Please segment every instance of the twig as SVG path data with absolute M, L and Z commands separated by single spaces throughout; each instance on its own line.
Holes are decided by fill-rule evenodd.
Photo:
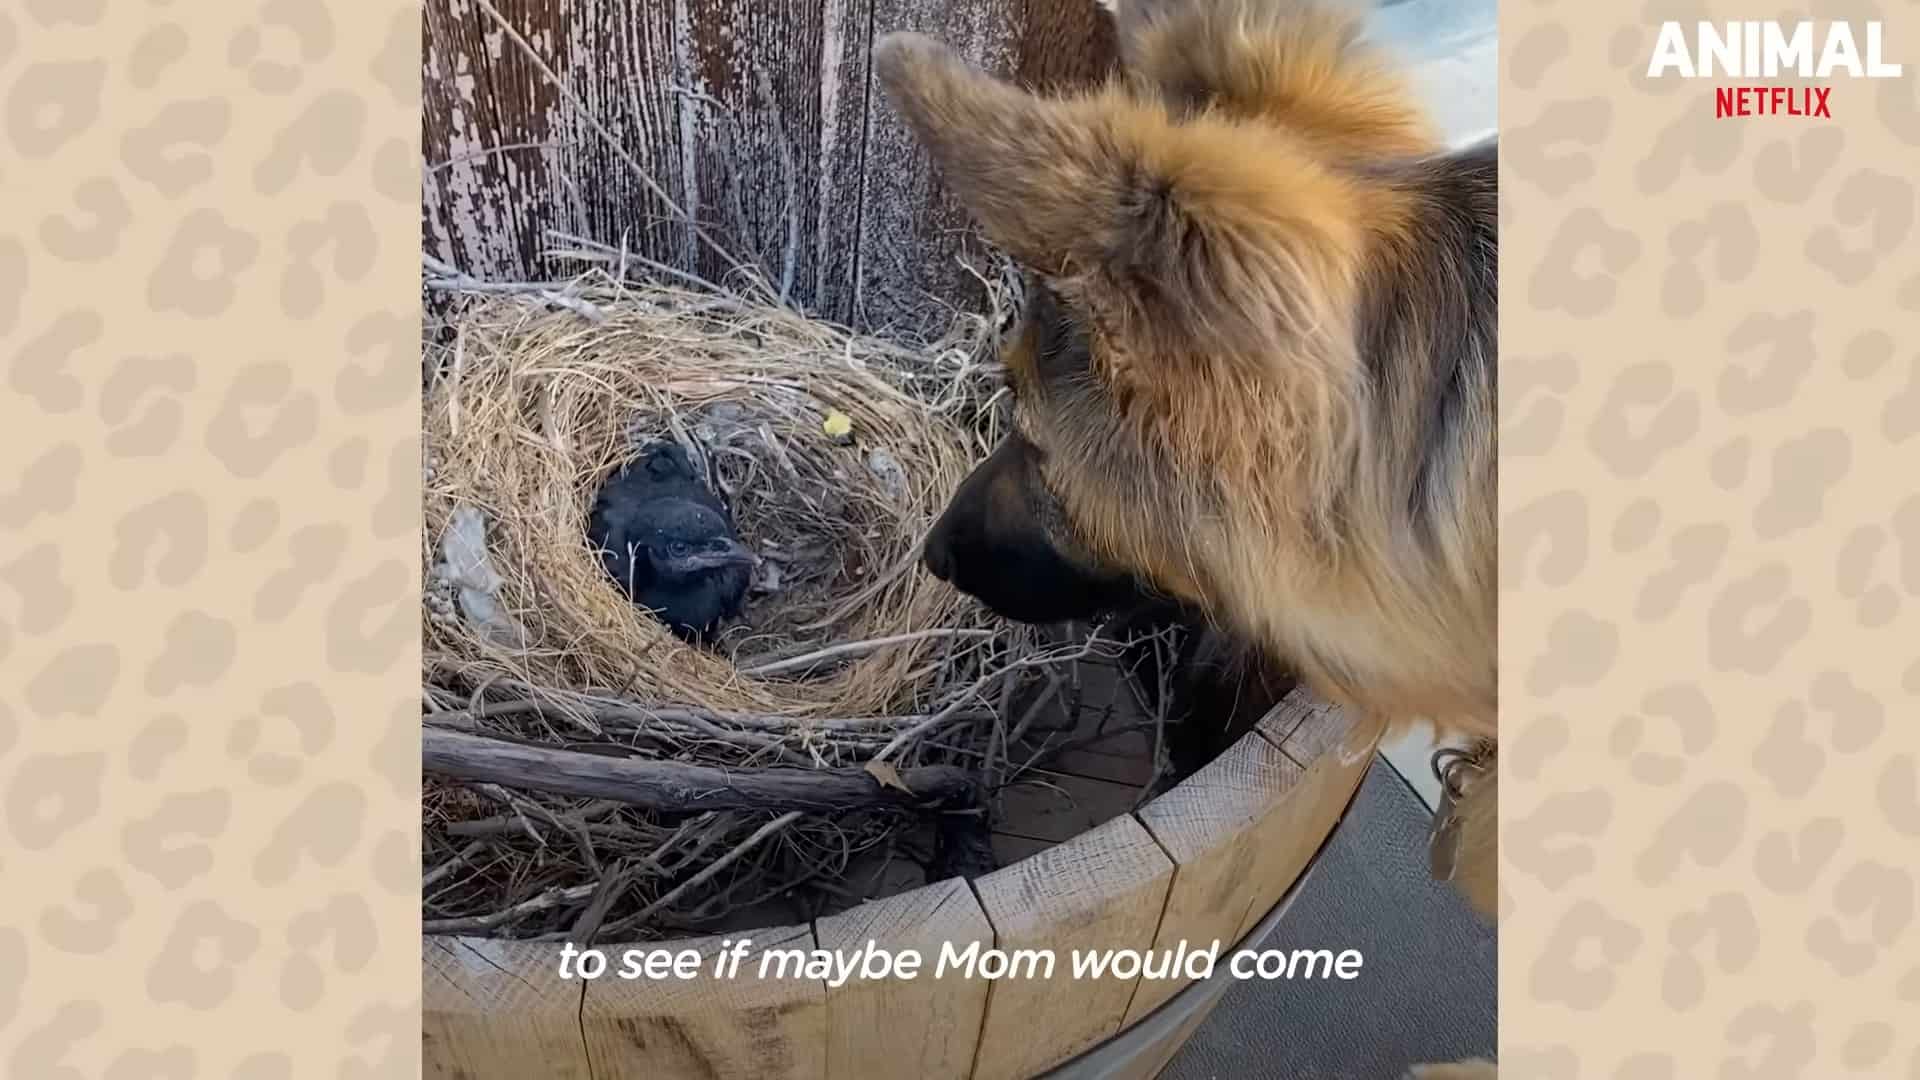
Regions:
M 973 773 L 957 767 L 932 765 L 900 771 L 903 789 L 883 784 L 864 769 L 802 769 L 798 768 L 728 769 L 638 758 L 616 758 L 505 741 L 429 727 L 422 731 L 422 764 L 427 772 L 471 782 L 499 784 L 580 797 L 613 799 L 667 813 L 717 809 L 800 810 L 835 812 L 878 807 L 937 808 L 976 803 L 979 785 Z
M 924 719 L 924 714 L 870 716 L 858 717 L 798 717 L 735 714 L 724 717 L 725 722 L 763 730 L 800 731 L 819 731 L 830 735 L 881 734 L 886 729 L 913 725 Z
M 986 785 L 991 789 L 999 770 L 998 765 L 1000 758 L 1008 749 L 1008 730 L 1006 718 L 1011 709 L 1011 699 L 1014 691 L 1018 669 L 1008 666 L 1003 670 L 999 695 L 999 704 L 993 711 L 991 719 L 992 727 L 988 742 L 984 779 Z
M 517 701 L 485 703 L 484 718 L 531 714 L 574 717 L 583 712 L 610 731 L 632 731 L 654 724 L 690 727 L 724 725 L 788 735 L 803 732 L 845 733 L 872 732 L 916 724 L 926 718 L 924 714 L 818 717 L 725 712 L 681 706 L 645 707 L 618 701 L 589 698 L 584 704 L 573 706 L 530 698 Z M 470 709 L 444 709 L 422 715 L 423 724 L 460 731 L 479 732 L 482 725 Z M 977 715 L 967 714 L 966 719 L 985 718 L 984 710 Z
M 422 876 L 421 886 L 423 892 L 485 849 L 486 845 L 482 841 L 476 840 L 471 842 L 450 858 Z
M 780 760 L 790 765 L 811 766 L 812 762 L 807 758 L 788 749 L 782 744 L 779 738 L 750 732 L 728 732 L 714 725 L 694 711 L 684 711 L 671 722 L 689 727 L 715 740 L 749 747 L 755 750 L 770 750 Z
M 704 884 L 767 838 L 784 829 L 802 816 L 799 811 L 790 811 L 766 823 L 731 850 L 635 914 L 608 928 L 608 934 L 612 936 L 624 933 L 632 927 L 642 924 L 656 912 L 670 905 L 692 890 Z
M 996 672 L 982 677 L 945 708 L 910 728 L 894 736 L 870 761 L 876 763 L 883 763 L 904 745 L 946 723 L 988 683 L 1000 673 Z
M 590 872 L 597 875 L 600 871 L 600 865 L 589 834 L 585 827 L 583 818 L 564 818 L 536 802 L 526 801 L 525 805 L 548 822 L 573 838 L 580 850 Z M 490 784 L 484 784 L 479 787 L 497 798 L 504 798 L 518 812 L 523 802 L 503 788 Z
M 863 656 L 887 647 L 935 639 L 978 639 L 996 636 L 996 631 L 986 629 L 941 628 L 923 630 L 860 641 L 843 643 L 741 670 L 741 675 L 763 677 L 811 668 L 823 663 Z
M 1025 736 L 1033 723 L 1048 704 L 1061 693 L 1063 686 L 1061 678 L 1055 671 L 1046 672 L 1047 684 L 1024 712 L 1007 739 L 1007 744 L 1009 748 L 1019 743 Z
M 609 911 L 624 894 L 634 875 L 633 869 L 623 860 L 600 881 L 589 902 L 570 928 L 569 937 L 583 948 L 591 945 Z
M 663 874 L 668 872 L 661 860 L 680 842 L 689 831 L 697 827 L 707 827 L 717 818 L 731 820 L 731 814 L 706 813 L 683 821 L 667 839 L 641 858 L 642 865 L 656 873 Z
M 704 826 L 689 849 L 681 854 L 671 867 L 663 867 L 663 873 L 676 874 L 699 859 L 716 840 L 732 830 L 736 816 L 730 812 L 716 814 L 706 814 L 695 820 L 702 822 Z M 671 839 L 659 850 L 662 854 L 675 840 Z
M 457 155 L 440 162 L 426 166 L 424 171 L 429 174 L 442 171 L 459 164 L 500 154 L 525 150 L 552 150 L 570 146 L 567 141 L 553 141 L 513 143 L 484 148 Z
M 557 292 L 552 283 L 536 282 L 486 282 L 478 279 L 423 251 L 422 262 L 439 277 L 424 279 L 423 284 L 430 289 L 475 293 L 532 294 L 555 306 L 570 310 L 593 322 L 604 322 L 607 317 L 604 311 L 589 302 L 563 290 Z
M 1174 658 L 1163 650 L 1169 644 L 1164 636 L 1156 635 L 1153 640 L 1156 675 L 1156 692 L 1152 720 L 1154 736 L 1151 752 L 1152 769 L 1148 780 L 1137 796 L 1133 808 L 1137 810 L 1155 795 L 1162 774 L 1165 743 L 1165 727 L 1170 707 L 1172 671 Z
M 513 794 L 496 784 L 484 783 L 475 785 L 475 789 L 491 798 L 508 806 L 527 835 L 537 844 L 544 846 L 547 840 L 537 831 L 527 819 L 520 802 Z
M 617 266 L 618 280 L 624 283 L 626 279 L 626 262 L 630 261 L 638 263 L 657 274 L 677 279 L 719 295 L 725 292 L 720 286 L 697 274 L 659 262 L 637 252 L 631 252 L 555 229 L 547 229 L 547 237 L 580 246 L 581 251 L 549 249 L 541 253 L 545 259 L 563 258 L 592 263 L 613 263 Z
M 453 822 L 444 827 L 449 836 L 469 838 L 499 836 L 519 832 L 511 818 L 494 817 Z M 605 837 L 613 839 L 633 839 L 649 835 L 642 830 L 616 823 L 584 822 L 580 826 L 588 835 Z
M 510 907 L 485 915 L 455 918 L 422 920 L 421 929 L 424 934 L 462 933 L 492 929 L 532 914 L 580 901 L 589 897 L 600 886 L 596 883 L 561 889 L 549 889 Z
M 463 320 L 455 329 L 452 359 L 449 372 L 448 418 L 450 434 L 456 440 L 459 435 L 460 412 L 459 414 L 461 380 L 465 370 L 467 325 Z
M 1046 654 L 1024 657 L 1009 664 L 1006 669 L 991 671 L 981 676 L 944 709 L 918 724 L 896 735 L 872 760 L 876 762 L 884 762 L 902 747 L 916 738 L 950 720 L 955 713 L 995 679 L 1003 676 L 1006 670 L 1073 661 L 1091 654 L 1104 643 L 1097 633 L 1088 637 L 1081 648 L 1067 655 Z
M 682 708 L 658 708 L 627 707 L 598 714 L 599 719 L 611 726 L 637 721 L 656 720 L 666 723 L 678 723 L 697 717 L 708 721 L 764 731 L 788 732 L 817 731 L 831 734 L 871 732 L 911 725 L 925 719 L 924 715 L 889 715 L 854 717 L 799 717 L 757 714 L 729 714 Z
M 826 615 L 796 628 L 803 631 L 812 631 L 832 626 L 840 622 L 850 613 L 869 603 L 902 575 L 909 572 L 920 563 L 926 537 L 925 533 L 893 564 L 871 579 L 864 588 L 844 599 Z
M 449 835 L 478 837 L 512 832 L 522 817 L 517 808 L 513 814 L 454 822 L 445 826 Z M 594 818 L 620 808 L 625 804 L 612 800 L 602 800 L 587 806 L 570 816 L 583 826 Z

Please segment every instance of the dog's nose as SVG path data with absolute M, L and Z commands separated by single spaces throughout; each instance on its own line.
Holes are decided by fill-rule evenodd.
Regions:
M 923 550 L 923 562 L 927 569 L 937 578 L 943 581 L 951 581 L 952 567 L 952 557 L 949 545 L 945 541 L 944 530 L 936 529 L 928 537 Z

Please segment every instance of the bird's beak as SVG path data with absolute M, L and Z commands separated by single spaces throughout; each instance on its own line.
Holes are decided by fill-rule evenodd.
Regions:
M 731 566 L 757 567 L 761 561 L 760 557 L 735 540 L 728 540 L 726 549 L 712 552 L 700 552 L 687 556 L 685 562 L 690 570 L 703 570 Z

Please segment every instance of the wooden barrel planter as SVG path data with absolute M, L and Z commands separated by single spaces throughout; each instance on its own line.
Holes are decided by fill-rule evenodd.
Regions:
M 955 877 L 801 925 L 771 927 L 752 933 L 629 946 L 644 952 L 698 950 L 702 974 L 691 979 L 625 980 L 614 976 L 627 945 L 601 945 L 611 960 L 608 973 L 592 981 L 559 979 L 560 944 L 429 936 L 424 943 L 423 1053 L 426 1076 L 469 1080 L 614 1077 L 762 1077 L 783 1080 L 871 1080 L 882 1077 L 1006 1080 L 1043 1075 L 1152 1077 L 1164 1067 L 1224 990 L 1225 957 L 1258 927 L 1262 933 L 1343 815 L 1367 768 L 1383 729 L 1294 691 L 1224 754 L 1151 802 L 971 881 Z M 755 954 L 766 948 L 860 951 L 870 939 L 887 951 L 916 950 L 927 960 L 917 979 L 853 979 L 831 989 L 822 980 L 754 978 Z M 1068 961 L 1071 950 L 1201 948 L 1222 942 L 1221 970 L 1203 986 L 1172 980 L 1074 979 Z M 1051 949 L 1060 959 L 1052 978 L 931 978 L 941 946 L 975 943 L 1002 950 Z M 712 957 L 741 935 L 753 941 L 738 976 L 714 979 Z

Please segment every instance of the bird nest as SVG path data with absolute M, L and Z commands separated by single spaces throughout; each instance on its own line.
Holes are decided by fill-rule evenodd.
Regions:
M 913 710 L 943 652 L 1003 631 L 973 604 L 918 566 L 918 546 L 945 499 L 996 438 L 990 400 L 997 383 L 982 360 L 987 326 L 923 353 L 860 337 L 782 308 L 666 288 L 652 288 L 595 306 L 597 321 L 513 297 L 472 304 L 459 318 L 426 400 L 425 558 L 429 597 L 426 651 L 429 663 L 470 683 L 499 677 L 535 687 L 608 691 L 631 700 L 738 713 L 823 717 Z M 601 482 L 645 444 L 677 441 L 727 504 L 744 544 L 760 556 L 743 621 L 705 648 L 684 644 L 616 587 L 587 538 L 588 515 Z
M 997 312 L 959 319 L 945 340 L 911 349 L 810 319 L 770 300 L 609 280 L 592 287 L 489 291 L 464 278 L 429 282 L 456 299 L 426 348 L 424 520 L 425 927 L 428 932 L 609 940 L 793 920 L 794 912 L 764 913 L 764 903 L 813 891 L 803 916 L 918 883 L 892 873 L 903 853 L 929 876 L 975 869 L 985 843 L 985 792 L 1034 763 L 1007 760 L 1044 702 L 1061 689 L 1054 667 L 1090 656 L 1099 643 L 1052 644 L 992 616 L 921 568 L 918 548 L 948 495 L 998 438 Z M 604 478 L 654 440 L 677 441 L 727 505 L 743 543 L 762 558 L 741 621 L 704 646 L 683 642 L 615 585 L 588 536 L 588 516 Z

